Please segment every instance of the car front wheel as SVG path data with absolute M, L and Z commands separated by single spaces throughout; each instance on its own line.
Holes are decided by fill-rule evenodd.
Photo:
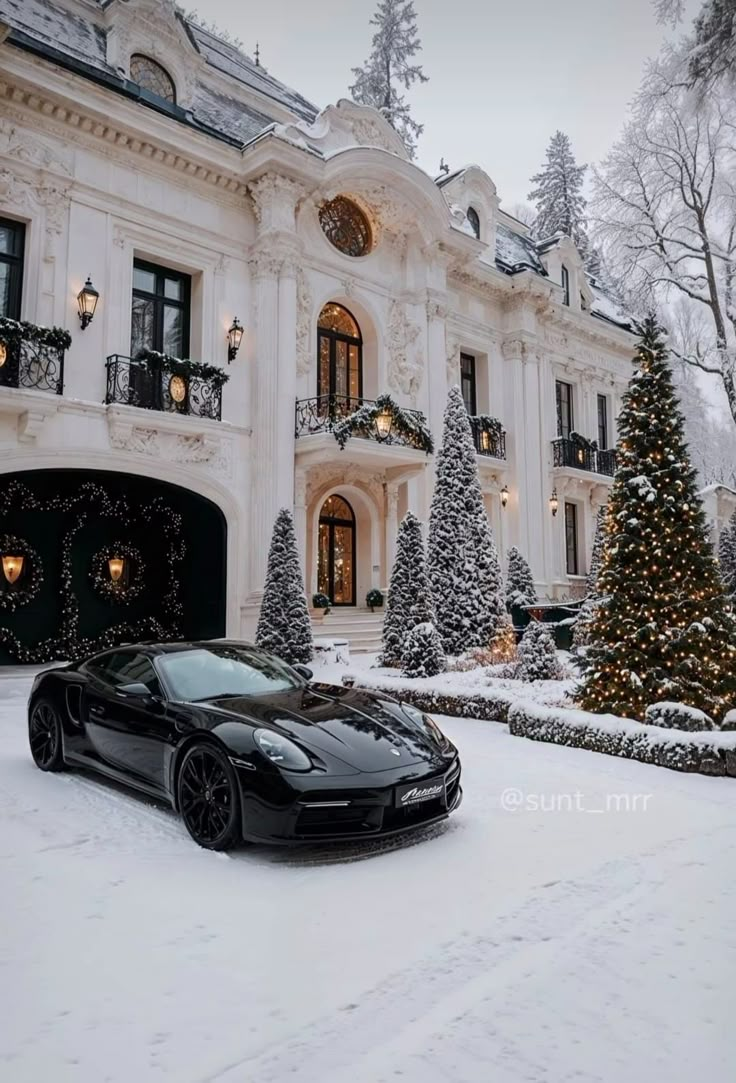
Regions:
M 202 744 L 196 744 L 185 753 L 178 776 L 178 798 L 179 808 L 186 827 L 193 840 L 205 848 L 220 851 L 231 849 L 242 839 L 241 828 L 240 793 L 233 769 L 226 756 L 217 748 Z
M 34 762 L 43 771 L 53 772 L 61 770 L 64 766 L 62 745 L 61 722 L 57 709 L 48 701 L 43 699 L 36 702 L 29 717 L 29 743 Z

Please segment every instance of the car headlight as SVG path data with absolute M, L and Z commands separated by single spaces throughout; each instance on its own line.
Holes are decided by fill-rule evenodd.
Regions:
M 407 716 L 416 724 L 431 736 L 442 750 L 445 751 L 449 748 L 449 741 L 433 719 L 409 704 L 401 703 L 402 709 Z
M 254 734 L 254 740 L 260 749 L 268 759 L 282 769 L 290 771 L 306 771 L 312 767 L 311 761 L 304 751 L 297 746 L 293 741 L 275 732 L 264 729 L 257 729 Z

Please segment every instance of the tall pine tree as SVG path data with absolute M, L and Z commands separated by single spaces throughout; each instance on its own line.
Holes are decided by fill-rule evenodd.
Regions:
M 411 627 L 420 620 L 431 619 L 429 615 L 412 620 L 412 610 L 421 594 L 428 593 L 421 523 L 412 512 L 408 511 L 401 522 L 397 534 L 396 554 L 391 574 L 387 603 L 383 626 L 381 663 L 385 666 L 396 667 L 402 662 L 404 640 Z
M 521 552 L 515 545 L 508 550 L 507 561 L 506 596 L 507 607 L 509 608 L 535 604 L 538 600 L 532 573 L 528 563 Z
M 546 165 L 530 179 L 533 187 L 527 198 L 535 204 L 536 216 L 533 231 L 537 241 L 549 238 L 559 231 L 572 239 L 581 253 L 585 255 L 588 245 L 586 230 L 586 201 L 582 193 L 583 182 L 587 165 L 578 165 L 575 160 L 568 135 L 558 130 L 551 139 L 546 154 Z
M 423 131 L 423 126 L 414 120 L 404 96 L 399 93 L 398 86 L 408 90 L 415 82 L 426 83 L 428 79 L 420 65 L 411 63 L 412 58 L 421 50 L 413 0 L 380 0 L 377 11 L 369 23 L 377 28 L 372 40 L 372 51 L 364 66 L 352 69 L 356 81 L 349 89 L 353 99 L 356 103 L 372 106 L 381 112 L 402 138 L 411 159 L 415 157 L 417 139 Z
M 641 325 L 635 372 L 624 399 L 619 421 L 620 438 L 617 450 L 617 470 L 608 505 L 598 590 L 601 596 L 590 629 L 589 646 L 583 662 L 584 678 L 578 696 L 582 708 L 643 719 L 647 706 L 663 700 L 680 702 L 720 719 L 736 702 L 736 620 L 728 603 L 708 535 L 704 513 L 697 492 L 696 472 L 690 463 L 684 437 L 684 421 L 676 396 L 662 332 L 653 316 Z
M 727 591 L 732 596 L 736 596 L 736 512 L 734 512 L 729 521 L 722 531 L 719 539 L 718 554 L 721 576 Z
M 476 454 L 466 409 L 460 389 L 456 386 L 450 390 L 445 414 L 442 446 L 437 456 L 436 479 L 430 514 L 428 546 L 428 572 L 438 629 L 446 652 L 455 655 L 472 647 L 486 647 L 505 629 L 507 618 L 501 571 L 497 553 L 483 503 L 478 477 Z
M 256 635 L 256 645 L 273 653 L 289 664 L 309 662 L 313 655 L 313 640 L 292 515 L 288 509 L 282 509 L 276 518 L 269 551 L 265 585 Z

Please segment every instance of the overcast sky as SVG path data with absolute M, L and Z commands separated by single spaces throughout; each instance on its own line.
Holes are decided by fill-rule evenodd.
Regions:
M 656 24 L 648 0 L 414 0 L 423 50 L 419 58 L 431 81 L 411 91 L 415 118 L 426 125 L 419 146 L 419 165 L 435 174 L 442 156 L 453 168 L 476 161 L 493 179 L 506 207 L 526 198 L 531 174 L 541 165 L 550 135 L 559 127 L 569 135 L 578 161 L 591 162 L 603 156 L 621 128 L 629 100 L 637 88 L 646 58 L 656 54 L 668 31 Z M 249 55 L 259 40 L 262 62 L 272 74 L 322 107 L 347 94 L 352 68 L 368 56 L 372 31 L 368 24 L 378 0 L 267 0 L 256 5 L 239 0 L 201 0 L 198 12 L 239 37 Z M 689 0 L 690 18 L 699 7 L 699 0 Z

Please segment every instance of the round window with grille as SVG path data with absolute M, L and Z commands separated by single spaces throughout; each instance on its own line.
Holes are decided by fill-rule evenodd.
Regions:
M 319 212 L 320 223 L 326 238 L 342 253 L 354 257 L 364 256 L 369 253 L 372 247 L 372 232 L 368 219 L 361 209 L 351 200 L 343 196 L 339 196 L 323 204 Z

